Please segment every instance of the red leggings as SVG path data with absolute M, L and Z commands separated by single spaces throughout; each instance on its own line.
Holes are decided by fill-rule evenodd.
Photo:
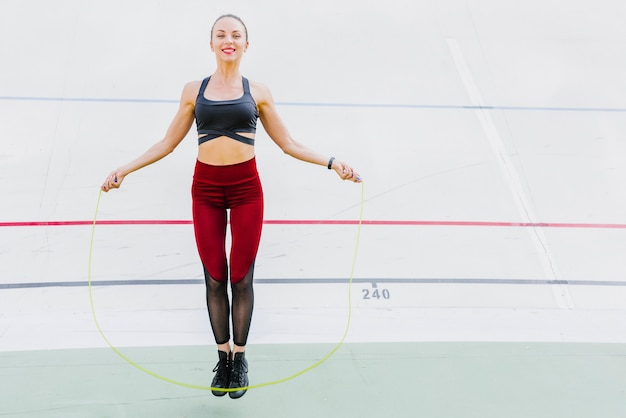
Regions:
M 264 208 L 263 193 L 257 170 L 255 158 L 245 162 L 226 166 L 214 166 L 197 161 L 194 173 L 192 189 L 194 231 L 200 258 L 210 277 L 219 282 L 225 282 L 229 279 L 225 245 L 228 217 L 226 210 L 230 210 L 231 243 L 230 260 L 230 279 L 232 284 L 238 283 L 252 270 L 257 253 L 261 235 Z

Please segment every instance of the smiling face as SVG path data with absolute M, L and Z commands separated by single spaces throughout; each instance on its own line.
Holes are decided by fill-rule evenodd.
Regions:
M 247 29 L 241 20 L 233 16 L 223 16 L 217 20 L 213 26 L 211 33 L 211 50 L 215 52 L 218 59 L 229 60 L 238 60 L 246 50 L 248 46 L 247 33 Z

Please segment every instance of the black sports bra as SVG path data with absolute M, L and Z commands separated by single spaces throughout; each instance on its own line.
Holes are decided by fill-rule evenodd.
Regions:
M 256 104 L 250 92 L 249 83 L 245 77 L 242 77 L 243 87 L 244 93 L 242 97 L 232 100 L 217 101 L 206 99 L 204 94 L 210 78 L 208 77 L 203 80 L 196 100 L 195 111 L 196 124 L 199 137 L 198 140 L 199 145 L 205 142 L 222 136 L 226 136 L 233 139 L 249 145 L 254 145 L 254 139 L 239 134 L 238 132 L 251 133 L 256 133 L 256 125 L 258 117 L 258 112 Z

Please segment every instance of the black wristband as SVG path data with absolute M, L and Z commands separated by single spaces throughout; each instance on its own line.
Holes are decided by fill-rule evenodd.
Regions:
M 328 167 L 329 171 L 332 167 L 333 162 L 335 159 L 335 157 L 331 157 L 328 163 L 327 169 Z

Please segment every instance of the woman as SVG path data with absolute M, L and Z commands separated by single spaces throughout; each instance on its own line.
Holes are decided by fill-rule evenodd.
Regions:
M 198 152 L 192 188 L 194 230 L 199 254 L 204 268 L 208 312 L 218 351 L 218 359 L 212 384 L 214 396 L 225 396 L 225 388 L 235 389 L 248 387 L 247 366 L 245 350 L 253 309 L 253 269 L 261 234 L 263 215 L 263 194 L 256 167 L 254 145 L 257 117 L 273 141 L 287 154 L 300 160 L 324 166 L 334 170 L 344 180 L 360 182 L 359 174 L 346 163 L 318 154 L 293 139 L 277 113 L 270 91 L 262 84 L 250 82 L 240 74 L 240 62 L 249 45 L 246 25 L 238 16 L 224 15 L 216 20 L 211 30 L 211 49 L 215 54 L 217 67 L 213 75 L 203 80 L 188 83 L 183 90 L 179 108 L 164 137 L 136 159 L 112 172 L 101 187 L 103 191 L 119 188 L 127 175 L 159 160 L 173 151 L 186 135 L 195 120 L 198 130 Z M 231 235 L 230 276 L 225 248 L 227 211 L 230 211 Z M 246 389 L 227 392 L 234 399 L 244 396 Z M 228 297 L 227 286 L 229 277 L 231 282 L 232 308 Z M 229 324 L 232 309 L 232 346 Z

